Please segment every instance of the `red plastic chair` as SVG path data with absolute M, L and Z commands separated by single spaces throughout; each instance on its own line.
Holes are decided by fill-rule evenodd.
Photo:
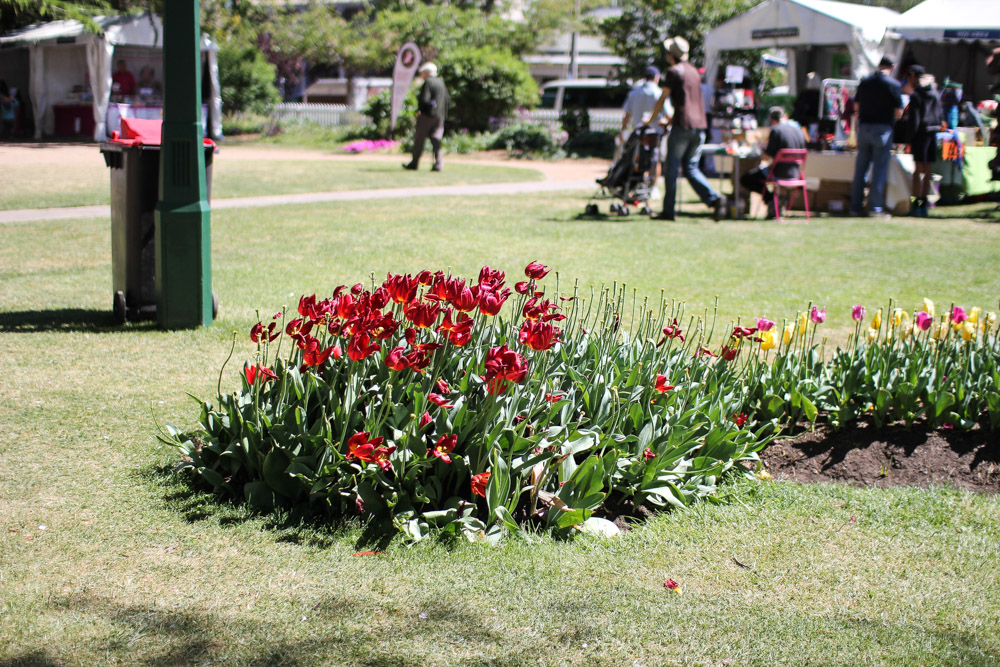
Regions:
M 807 149 L 780 149 L 771 164 L 765 184 L 770 185 L 774 199 L 774 207 L 776 219 L 780 221 L 781 217 L 779 202 L 779 188 L 801 188 L 804 200 L 806 220 L 810 217 L 808 201 L 807 184 L 805 177 L 805 164 L 808 153 Z M 774 177 L 775 169 L 778 164 L 794 164 L 799 166 L 799 179 L 778 179 Z M 791 203 L 791 196 L 789 196 L 789 206 Z

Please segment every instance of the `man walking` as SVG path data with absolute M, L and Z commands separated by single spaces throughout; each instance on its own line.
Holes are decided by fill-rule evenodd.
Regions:
M 871 169 L 868 205 L 871 216 L 879 218 L 891 217 L 884 209 L 884 200 L 895 122 L 902 114 L 901 86 L 891 75 L 895 62 L 889 57 L 882 57 L 877 71 L 860 82 L 855 97 L 858 120 L 857 139 L 858 149 L 851 191 L 850 207 L 852 215 L 862 216 L 866 173 Z
M 654 108 L 662 92 L 658 84 L 661 74 L 656 66 L 648 66 L 645 70 L 643 82 L 632 89 L 627 96 L 623 109 L 625 113 L 622 122 L 621 132 L 625 133 L 628 129 L 634 129 L 644 124 L 653 124 L 657 120 L 653 118 L 646 118 L 647 114 Z
M 443 137 L 444 122 L 450 103 L 450 98 L 442 80 L 437 75 L 437 66 L 432 63 L 426 63 L 419 68 L 419 75 L 424 82 L 418 97 L 418 109 L 411 162 L 403 164 L 403 169 L 416 170 L 427 139 L 430 139 L 434 156 L 434 164 L 431 171 L 440 172 L 442 168 L 441 145 Z
M 667 140 L 667 155 L 664 164 L 665 190 L 663 210 L 657 219 L 675 220 L 676 190 L 677 177 L 680 169 L 703 202 L 714 209 L 714 220 L 721 220 L 725 209 L 726 199 L 712 189 L 698 165 L 707 127 L 699 71 L 688 62 L 689 44 L 684 38 L 679 36 L 665 40 L 664 45 L 670 65 L 663 78 L 662 94 L 651 112 L 651 118 L 657 117 L 668 99 L 672 102 L 674 109 L 672 128 Z
M 806 149 L 805 136 L 801 127 L 791 123 L 784 108 L 777 105 L 769 110 L 770 131 L 767 145 L 763 153 L 772 161 L 782 149 Z M 771 170 L 774 169 L 774 178 L 781 180 L 794 180 L 800 178 L 800 170 L 798 164 L 781 164 L 772 166 L 768 164 L 747 172 L 740 179 L 741 185 L 749 191 L 765 196 L 765 183 Z M 767 205 L 767 219 L 774 219 L 776 215 L 773 197 L 764 197 Z

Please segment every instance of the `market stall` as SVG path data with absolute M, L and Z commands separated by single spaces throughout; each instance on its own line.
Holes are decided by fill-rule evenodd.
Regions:
M 900 16 L 890 9 L 826 0 L 766 0 L 750 10 L 710 30 L 705 36 L 705 63 L 708 80 L 715 81 L 724 51 L 754 49 L 784 50 L 788 51 L 789 93 L 794 94 L 803 87 L 808 73 L 817 72 L 821 78 L 860 78 L 874 71 L 887 46 L 894 46 L 892 37 L 886 38 L 886 28 Z
M 162 113 L 162 22 L 155 14 L 95 18 L 102 34 L 89 33 L 79 21 L 67 20 L 33 25 L 0 37 L 0 72 L 12 71 L 14 81 L 27 81 L 26 107 L 32 108 L 36 138 L 47 136 L 88 136 L 100 141 L 109 137 L 122 116 L 145 117 Z M 208 103 L 203 110 L 206 132 L 215 138 L 221 136 L 221 102 L 216 54 L 217 48 L 207 37 L 202 37 L 203 97 Z
M 994 99 L 993 87 L 998 79 L 988 72 L 985 62 L 990 53 L 1000 46 L 1000 16 L 996 0 L 926 0 L 900 16 L 889 28 L 899 39 L 896 54 L 900 64 L 920 63 L 936 79 L 940 88 L 946 79 L 959 84 L 963 102 L 968 102 L 980 109 L 994 105 L 982 101 Z M 994 120 L 988 117 L 977 122 L 967 114 L 954 114 L 960 119 L 958 130 L 963 139 L 963 153 L 961 161 L 961 193 L 968 197 L 1000 192 L 1000 182 L 992 180 L 992 173 L 988 165 L 997 155 L 996 136 L 989 142 L 989 126 Z
M 901 15 L 890 24 L 890 30 L 897 39 L 895 50 L 898 62 L 902 65 L 912 62 L 919 63 L 940 82 L 948 78 L 962 83 L 965 99 L 976 101 L 993 97 L 988 91 L 995 80 L 988 73 L 984 63 L 991 51 L 1000 45 L 1000 7 L 995 0 L 926 0 Z

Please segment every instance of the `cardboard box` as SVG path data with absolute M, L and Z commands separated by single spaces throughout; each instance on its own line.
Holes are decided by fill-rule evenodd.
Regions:
M 823 211 L 836 214 L 846 214 L 850 207 L 850 198 L 851 182 L 835 180 L 821 179 L 817 192 L 809 191 L 810 209 L 819 212 Z

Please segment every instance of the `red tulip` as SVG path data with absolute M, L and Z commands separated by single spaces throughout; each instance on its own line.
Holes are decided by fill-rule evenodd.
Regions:
M 456 288 L 450 299 L 451 304 L 460 312 L 469 312 L 475 309 L 479 302 L 476 292 L 471 288 L 464 285 L 464 281 L 460 281 L 462 286 Z
M 485 379 L 489 381 L 495 379 L 505 380 L 520 384 L 525 380 L 528 368 L 527 360 L 521 355 L 508 348 L 506 343 L 498 347 L 490 348 L 486 356 L 485 365 Z
M 479 295 L 479 308 L 481 313 L 488 316 L 496 316 L 511 293 L 508 287 L 500 292 L 488 292 L 481 289 Z
M 318 340 L 313 337 L 309 342 L 303 353 L 303 366 L 319 366 L 325 363 L 332 355 L 335 347 L 331 346 L 321 350 L 321 346 Z
M 655 384 L 654 389 L 659 392 L 664 392 L 672 390 L 676 387 L 675 386 L 666 384 L 667 378 L 665 375 L 657 375 Z
M 438 303 L 413 300 L 408 303 L 404 309 L 404 316 L 418 328 L 426 328 L 434 325 L 441 310 L 441 306 Z
M 384 360 L 387 367 L 397 372 L 406 369 L 407 365 L 404 355 L 406 347 L 399 346 L 392 349 L 386 356 L 385 360 Z
M 244 366 L 244 374 L 248 384 L 253 386 L 258 376 L 260 377 L 262 383 L 268 380 L 273 380 L 277 379 L 277 375 L 269 368 L 253 365 Z
M 731 347 L 726 345 L 721 348 L 721 354 L 722 358 L 726 361 L 732 361 L 738 356 L 739 352 L 739 347 L 735 346 Z
M 672 324 L 663 329 L 663 338 L 658 342 L 657 347 L 662 346 L 667 339 L 679 338 L 683 343 L 685 339 L 676 319 L 673 319 Z
M 449 435 L 443 435 L 439 437 L 434 447 L 427 450 L 427 455 L 436 457 L 447 463 L 451 463 L 450 453 L 454 450 L 457 444 L 457 434 L 451 434 Z
M 449 386 L 446 381 L 442 379 L 438 379 L 436 382 L 436 386 L 439 392 L 443 394 L 450 393 L 451 390 Z
M 742 428 L 747 421 L 747 415 L 743 413 L 733 414 L 733 419 L 737 427 Z
M 387 471 L 391 469 L 391 463 L 388 458 L 396 451 L 397 447 L 395 446 L 379 446 L 374 449 L 372 456 L 372 460 L 379 465 L 383 471 Z
M 450 409 L 454 407 L 454 405 L 447 402 L 446 398 L 440 394 L 432 392 L 430 392 L 427 397 L 429 401 L 440 407 L 444 409 Z
M 560 328 L 544 322 L 525 320 L 522 325 L 519 331 L 519 341 L 524 345 L 536 351 L 545 351 L 550 349 L 555 343 L 560 342 L 558 337 L 561 332 Z
M 388 274 L 387 279 L 382 286 L 387 290 L 392 301 L 401 304 L 407 303 L 415 298 L 419 284 L 418 280 L 408 274 L 404 275 Z
M 562 399 L 564 395 L 557 393 L 545 393 L 545 400 L 552 403 L 556 402 Z
M 529 278 L 535 280 L 540 280 L 546 276 L 549 272 L 551 270 L 537 262 L 530 262 L 525 268 L 525 275 Z
M 422 429 L 433 422 L 431 415 L 426 411 L 421 417 L 419 424 L 419 428 Z
M 471 490 L 474 495 L 478 495 L 485 498 L 486 496 L 486 490 L 491 474 L 490 472 L 483 472 L 472 477 L 471 484 Z
M 708 349 L 700 346 L 696 352 L 696 356 L 707 356 L 715 359 L 718 355 Z
M 733 333 L 732 331 L 731 337 L 738 339 L 741 339 L 745 337 L 749 337 L 753 335 L 757 332 L 757 328 L 749 328 L 734 326 Z
M 650 460 L 657 457 L 657 453 L 656 455 L 651 449 L 647 447 L 643 452 L 643 456 L 646 460 Z
M 251 342 L 260 343 L 265 341 L 272 342 L 280 336 L 280 330 L 276 330 L 277 326 L 276 322 L 272 321 L 265 327 L 260 321 L 252 327 L 250 333 Z
M 533 283 L 528 281 L 523 281 L 515 283 L 514 287 L 514 291 L 520 294 L 525 295 L 532 294 L 533 290 Z
M 377 352 L 381 349 L 379 343 L 370 343 L 371 337 L 365 332 L 359 332 L 352 337 L 348 344 L 347 352 L 350 359 L 356 362 L 364 359 Z
M 480 288 L 492 291 L 496 291 L 503 287 L 505 276 L 505 271 L 491 269 L 489 266 L 484 266 L 480 271 L 478 281 Z
M 424 286 L 428 286 L 432 285 L 434 279 L 434 275 L 431 271 L 427 270 L 423 270 L 416 275 L 416 279 L 419 284 Z
M 372 462 L 374 459 L 374 452 L 376 447 L 381 446 L 385 438 L 379 437 L 369 440 L 369 432 L 360 432 L 353 435 L 348 441 L 348 452 L 345 457 L 347 460 L 356 459 L 364 463 Z

